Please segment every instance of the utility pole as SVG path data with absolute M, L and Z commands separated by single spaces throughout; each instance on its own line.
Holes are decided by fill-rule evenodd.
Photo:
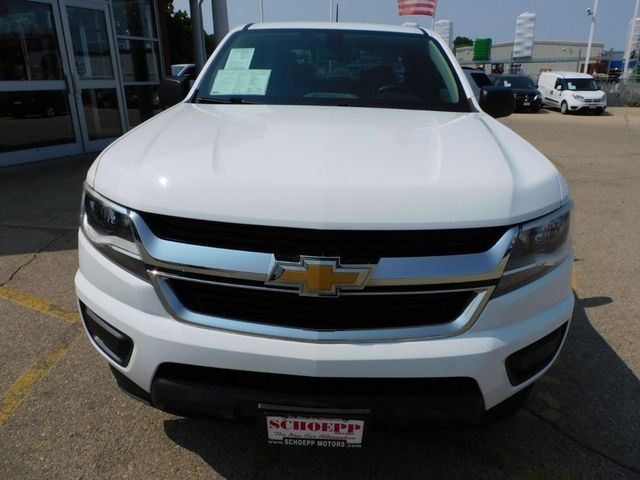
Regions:
M 631 56 L 631 52 L 634 47 L 632 44 L 632 42 L 635 36 L 635 31 L 636 21 L 640 14 L 640 0 L 636 0 L 635 8 L 633 16 L 631 20 L 629 31 L 629 36 L 625 53 L 624 61 L 624 65 L 623 78 L 627 78 L 631 75 L 630 62 Z M 637 44 L 635 47 L 637 48 Z
M 587 47 L 586 57 L 583 72 L 587 74 L 590 60 L 592 45 L 596 22 L 599 3 L 599 0 L 595 0 L 594 6 L 593 10 L 587 8 L 587 13 L 591 18 L 591 25 L 589 37 Z

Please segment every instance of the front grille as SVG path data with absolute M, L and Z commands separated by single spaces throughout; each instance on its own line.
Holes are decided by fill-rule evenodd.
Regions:
M 340 257 L 343 263 L 376 263 L 381 257 L 406 257 L 471 254 L 487 251 L 506 233 L 507 227 L 441 230 L 321 230 L 225 223 L 183 218 L 147 213 L 139 213 L 154 234 L 163 239 L 183 243 L 245 251 L 271 253 L 281 260 L 299 261 L 300 255 L 332 257 Z
M 211 284 L 179 279 L 169 279 L 168 284 L 184 307 L 194 312 L 205 315 L 262 324 L 319 331 L 362 330 L 440 325 L 452 322 L 460 316 L 476 295 L 475 291 L 439 292 L 390 295 L 345 295 L 327 298 L 300 296 L 296 293 L 282 292 L 271 290 L 257 290 Z

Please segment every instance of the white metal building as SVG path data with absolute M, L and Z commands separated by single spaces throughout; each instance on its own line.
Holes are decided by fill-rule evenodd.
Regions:
M 504 73 L 517 72 L 525 73 L 537 79 L 541 71 L 579 71 L 585 60 L 587 48 L 587 42 L 545 41 L 535 41 L 531 58 L 514 60 L 512 57 L 514 42 L 505 42 L 493 44 L 491 54 L 491 61 L 485 64 L 485 72 L 490 73 L 503 67 Z M 456 56 L 459 62 L 463 65 L 475 66 L 477 62 L 473 62 L 473 46 L 459 47 L 456 51 Z M 592 43 L 591 61 L 603 55 L 604 43 Z

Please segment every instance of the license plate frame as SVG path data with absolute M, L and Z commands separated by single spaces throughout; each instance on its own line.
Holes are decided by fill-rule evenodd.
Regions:
M 526 102 L 523 102 L 523 106 L 529 106 L 532 104 L 528 101 L 524 101 Z
M 322 448 L 327 449 L 341 448 L 346 449 L 361 449 L 365 444 L 365 440 L 371 428 L 370 409 L 324 409 L 261 404 L 258 407 L 258 420 L 265 444 L 272 447 Z

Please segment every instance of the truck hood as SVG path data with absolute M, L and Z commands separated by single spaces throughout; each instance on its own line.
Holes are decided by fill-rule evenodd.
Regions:
M 182 103 L 160 114 L 117 140 L 100 155 L 87 180 L 97 191 L 116 202 L 136 210 L 176 216 L 239 223 L 315 228 L 378 229 L 460 228 L 514 224 L 552 211 L 568 199 L 566 183 L 546 158 L 508 128 L 484 114 L 363 108 L 248 105 L 211 105 Z

